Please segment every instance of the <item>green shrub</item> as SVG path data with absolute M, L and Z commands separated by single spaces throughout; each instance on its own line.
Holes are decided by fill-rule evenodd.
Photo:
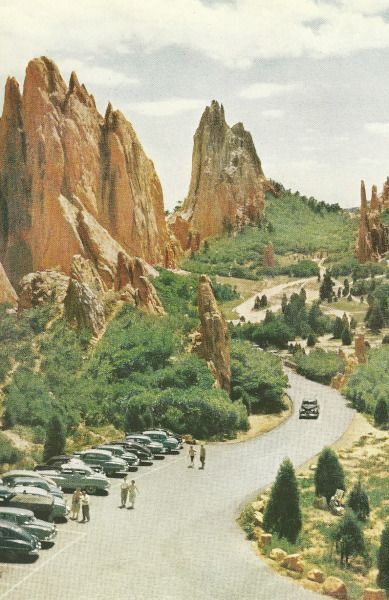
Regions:
M 377 584 L 382 588 L 389 592 L 389 521 L 386 521 L 384 529 L 381 535 L 380 545 L 377 557 L 378 574 L 377 577 Z
M 345 490 L 345 478 L 343 469 L 335 452 L 330 448 L 324 448 L 319 457 L 314 479 L 316 496 L 324 496 L 328 502 L 335 493 L 337 489 Z
M 265 531 L 275 533 L 280 537 L 284 537 L 291 543 L 295 542 L 302 527 L 302 517 L 300 507 L 299 493 L 295 474 L 293 466 L 289 459 L 285 459 L 279 469 L 276 480 L 272 488 L 270 497 L 265 509 L 263 523 Z
M 338 355 L 337 353 L 329 351 L 327 352 L 319 348 L 312 351 L 307 355 L 300 352 L 297 352 L 294 357 L 297 365 L 297 371 L 309 379 L 328 385 L 336 374 L 344 371 L 344 363 Z
M 347 504 L 353 511 L 357 517 L 361 521 L 366 521 L 370 513 L 370 509 L 368 496 L 363 488 L 360 480 L 354 485 L 354 486 L 350 494 Z
M 18 462 L 21 458 L 22 454 L 12 443 L 7 437 L 6 435 L 0 432 L 0 464 L 14 464 Z
M 61 419 L 55 414 L 48 423 L 46 437 L 44 446 L 43 457 L 46 462 L 49 459 L 54 456 L 63 454 L 65 449 L 66 441 L 66 433 L 64 425 Z
M 239 523 L 242 528 L 246 533 L 247 539 L 252 540 L 255 538 L 254 531 L 254 508 L 249 503 L 242 512 L 239 519 Z
M 387 402 L 382 398 L 380 398 L 377 403 L 375 409 L 374 414 L 374 418 L 375 424 L 380 426 L 385 425 L 388 423 L 388 418 L 389 418 Z
M 333 539 L 336 543 L 336 548 L 340 556 L 340 561 L 341 565 L 345 564 L 347 567 L 350 557 L 355 555 L 366 556 L 366 547 L 362 529 L 355 516 L 352 512 L 350 512 L 345 514 L 335 527 L 332 535 Z

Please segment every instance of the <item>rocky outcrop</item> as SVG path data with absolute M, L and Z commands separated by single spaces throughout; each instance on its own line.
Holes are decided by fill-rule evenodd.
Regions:
M 275 266 L 275 261 L 274 250 L 273 245 L 271 241 L 270 241 L 264 249 L 263 255 L 263 259 L 262 263 L 264 267 L 271 267 Z
M 11 282 L 15 285 L 26 273 L 56 268 L 69 275 L 74 254 L 80 254 L 88 258 L 96 248 L 84 235 L 89 226 L 105 231 L 128 255 L 137 255 L 152 263 L 163 263 L 168 237 L 164 215 L 162 189 L 152 162 L 147 158 L 131 125 L 120 112 L 108 105 L 104 118 L 98 112 L 93 98 L 72 72 L 68 87 L 54 63 L 45 57 L 32 60 L 28 65 L 22 94 L 16 79 L 9 78 L 6 85 L 3 113 L 0 122 L 0 258 Z
M 373 186 L 370 206 L 367 201 L 365 186 L 363 180 L 361 183 L 361 195 L 360 222 L 356 249 L 356 253 L 358 260 L 361 264 L 371 261 L 378 261 L 389 249 L 389 234 L 388 227 L 381 222 L 380 217 L 380 203 L 377 197 L 377 188 Z
M 0 262 L 0 304 L 6 303 L 10 303 L 14 305 L 17 303 L 17 295 L 7 276 L 3 267 Z
M 323 584 L 323 593 L 333 598 L 340 600 L 347 600 L 348 597 L 347 590 L 345 583 L 340 579 L 336 577 L 331 576 L 326 578 Z
M 386 600 L 387 596 L 385 590 L 381 589 L 366 588 L 364 591 L 363 600 Z
M 188 194 L 180 214 L 181 220 L 188 222 L 188 230 L 176 219 L 173 230 L 177 238 L 184 241 L 183 247 L 187 249 L 189 232 L 193 235 L 200 235 L 202 239 L 239 228 L 244 224 L 258 222 L 264 211 L 264 186 L 265 178 L 250 133 L 245 130 L 242 122 L 229 127 L 225 121 L 224 108 L 213 100 L 211 104 L 205 109 L 194 137 L 191 180 Z M 184 231 L 181 236 L 179 229 Z
M 314 568 L 309 571 L 307 575 L 307 579 L 309 580 L 320 584 L 324 582 L 325 578 L 323 571 L 317 568 Z
M 55 270 L 45 271 L 31 273 L 22 278 L 19 284 L 19 296 L 18 307 L 20 310 L 38 307 L 48 302 L 51 302 L 57 305 L 62 305 L 64 301 L 69 283 L 69 276 Z
M 192 228 L 191 223 L 178 213 L 174 213 L 167 218 L 167 223 L 170 230 L 178 241 L 182 250 L 199 251 L 201 239 L 200 233 Z
M 213 370 L 219 385 L 223 389 L 228 393 L 230 392 L 231 373 L 230 362 L 230 341 L 226 322 L 218 307 L 215 297 L 211 281 L 207 275 L 201 275 L 198 286 L 198 308 L 201 325 L 201 341 L 197 348 L 197 352 L 208 361 L 212 370 Z
M 296 554 L 287 555 L 281 562 L 281 566 L 289 570 L 293 571 L 297 573 L 303 573 L 304 569 L 304 562 L 302 558 L 301 554 L 296 553 Z

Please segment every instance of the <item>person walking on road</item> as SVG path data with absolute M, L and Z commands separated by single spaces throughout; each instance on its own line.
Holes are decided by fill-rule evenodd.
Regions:
M 200 470 L 204 470 L 205 466 L 206 450 L 204 445 L 202 442 L 200 449 L 200 459 L 201 465 L 199 468 Z
M 72 496 L 71 510 L 71 514 L 70 518 L 73 520 L 78 520 L 80 510 L 81 506 L 81 489 L 77 488 L 74 492 Z
M 82 517 L 83 517 L 81 521 L 79 522 L 89 522 L 90 520 L 90 504 L 89 497 L 85 490 L 83 490 L 82 493 L 81 499 Z
M 128 496 L 129 504 L 128 508 L 130 509 L 134 509 L 135 508 L 134 504 L 135 504 L 136 495 L 139 494 L 139 491 L 135 484 L 135 480 L 132 480 L 131 483 L 128 488 Z
M 128 475 L 127 477 L 126 475 L 121 484 L 121 504 L 120 508 L 124 508 L 126 504 L 129 490 L 129 486 Z
M 189 449 L 188 456 L 189 454 L 190 463 L 188 467 L 191 468 L 195 467 L 194 466 L 194 460 L 196 452 L 196 451 L 193 447 L 193 445 L 191 445 Z

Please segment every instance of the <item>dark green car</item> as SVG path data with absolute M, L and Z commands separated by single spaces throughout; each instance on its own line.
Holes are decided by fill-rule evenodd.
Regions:
M 38 558 L 41 545 L 37 537 L 26 531 L 20 526 L 4 520 L 0 520 L 0 554 L 5 560 L 10 561 L 25 559 L 33 559 Z
M 36 518 L 31 510 L 1 506 L 0 507 L 0 519 L 19 526 L 29 533 L 37 537 L 42 545 L 49 546 L 53 545 L 57 532 L 57 527 L 53 524 Z

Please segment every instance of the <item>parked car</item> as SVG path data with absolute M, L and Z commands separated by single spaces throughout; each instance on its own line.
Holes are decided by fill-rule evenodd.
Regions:
M 2 506 L 8 506 L 8 507 L 31 510 L 36 517 L 45 521 L 52 521 L 52 516 L 54 504 L 54 497 L 45 493 L 44 491 L 37 488 L 30 487 L 30 488 L 9 489 L 12 493 L 10 497 L 4 500 Z M 42 495 L 38 492 L 43 492 L 43 495 Z
M 36 536 L 42 544 L 46 546 L 54 544 L 54 540 L 57 534 L 57 527 L 53 524 L 36 518 L 31 510 L 10 507 L 0 506 L 0 519 L 19 526 L 29 533 Z
M 140 463 L 139 459 L 135 453 L 129 452 L 125 449 L 121 447 L 113 445 L 107 444 L 103 444 L 96 447 L 96 449 L 104 450 L 109 452 L 115 457 L 120 458 L 126 462 L 128 466 L 128 471 L 137 471 Z
M 153 454 L 147 446 L 134 442 L 123 440 L 125 441 L 114 441 L 110 443 L 110 445 L 119 446 L 125 449 L 126 451 L 134 453 L 139 459 L 141 464 L 150 464 L 153 458 Z
M 110 483 L 105 474 L 101 473 L 96 473 L 89 465 L 73 464 L 69 463 L 64 465 L 57 471 L 50 471 L 50 476 L 64 490 L 72 492 L 78 488 L 86 490 L 88 494 L 92 494 L 102 491 L 108 493 Z
M 37 537 L 26 531 L 22 527 L 4 520 L 0 521 L 0 554 L 4 556 L 8 561 L 17 560 L 23 558 L 38 558 L 41 545 Z
M 53 521 L 62 521 L 66 520 L 69 512 L 65 499 L 54 496 L 42 488 L 33 486 L 18 486 L 12 489 L 16 493 L 7 503 L 8 505 L 21 508 L 28 508 L 25 504 L 32 501 L 32 504 L 42 505 L 41 498 L 46 499 L 51 501 L 51 512 L 45 517 L 41 516 L 44 520 Z M 30 508 L 38 518 L 40 516 L 36 511 L 40 512 L 40 509 Z
M 4 485 L 0 485 L 0 506 L 2 501 L 3 502 L 11 498 L 14 493 L 9 487 Z
M 45 473 L 40 473 L 35 471 L 29 470 L 25 470 L 19 469 L 21 470 L 15 470 L 9 471 L 2 475 L 4 485 L 7 485 L 7 481 L 15 477 L 27 477 L 35 480 L 37 479 L 47 481 L 51 485 L 56 486 L 55 482 Z
M 180 449 L 181 448 L 183 448 L 183 436 L 179 434 L 175 433 L 170 430 L 162 428 L 158 428 L 154 429 L 157 431 L 161 431 L 167 434 L 168 438 L 169 437 L 175 438 L 178 441 Z
M 7 479 L 7 487 L 13 488 L 19 486 L 25 487 L 26 486 L 40 487 L 53 495 L 63 499 L 64 495 L 63 491 L 56 484 L 51 484 L 45 479 L 26 477 L 12 476 Z
M 168 436 L 165 431 L 159 430 L 148 430 L 143 432 L 143 434 L 149 437 L 152 441 L 161 443 L 168 452 L 174 452 L 179 451 L 177 438 L 169 437 Z
M 299 419 L 317 419 L 319 416 L 320 409 L 318 401 L 315 397 L 312 399 L 303 399 L 299 412 Z
M 49 458 L 45 463 L 39 464 L 34 467 L 34 471 L 52 470 L 59 468 L 63 464 L 65 464 L 72 460 L 74 460 L 74 456 L 70 455 L 59 455 Z
M 167 453 L 167 449 L 163 445 L 162 443 L 153 441 L 150 437 L 142 434 L 130 434 L 126 436 L 125 440 L 130 442 L 135 442 L 141 444 L 145 446 L 152 452 L 153 456 L 163 455 Z
M 96 465 L 101 467 L 104 473 L 108 476 L 123 474 L 128 472 L 128 466 L 126 461 L 120 458 L 113 457 L 111 452 L 98 449 L 91 449 L 75 453 L 75 456 L 83 461 L 87 465 L 92 466 Z

